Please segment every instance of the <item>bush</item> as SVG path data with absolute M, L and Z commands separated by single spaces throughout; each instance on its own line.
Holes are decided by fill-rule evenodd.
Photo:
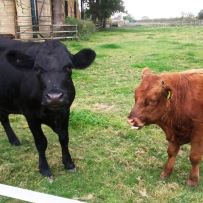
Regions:
M 78 34 L 80 39 L 89 39 L 91 34 L 96 31 L 96 29 L 95 25 L 92 21 L 84 20 L 79 20 L 75 18 L 68 17 L 65 19 L 65 23 L 67 24 L 76 25 L 78 26 Z

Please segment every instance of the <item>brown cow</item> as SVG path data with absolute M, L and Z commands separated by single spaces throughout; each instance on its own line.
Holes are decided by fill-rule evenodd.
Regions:
M 147 68 L 144 68 L 142 75 L 142 79 L 141 83 L 135 92 L 135 104 L 130 113 L 128 120 L 132 128 L 139 129 L 146 125 L 152 124 L 156 124 L 162 128 L 166 135 L 166 139 L 169 141 L 168 150 L 168 159 L 161 175 L 162 180 L 163 179 L 169 176 L 172 172 L 175 162 L 175 160 L 181 145 L 191 142 L 190 160 L 192 167 L 187 183 L 189 186 L 197 186 L 199 179 L 199 165 L 203 155 L 203 70 L 192 70 L 183 72 L 154 74 Z

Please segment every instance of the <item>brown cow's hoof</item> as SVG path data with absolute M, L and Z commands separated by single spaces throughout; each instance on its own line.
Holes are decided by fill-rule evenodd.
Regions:
M 196 187 L 198 185 L 198 181 L 197 180 L 193 180 L 189 178 L 187 181 L 187 185 L 192 187 Z
M 163 180 L 167 178 L 172 174 L 170 173 L 168 173 L 164 171 L 160 174 L 160 178 Z

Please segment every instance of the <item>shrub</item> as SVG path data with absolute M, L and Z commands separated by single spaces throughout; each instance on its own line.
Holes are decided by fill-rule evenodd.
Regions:
M 96 29 L 95 25 L 92 21 L 84 20 L 79 20 L 75 18 L 68 17 L 65 19 L 65 23 L 67 24 L 76 25 L 78 26 L 78 34 L 80 39 L 89 39 L 91 34 L 96 31 Z

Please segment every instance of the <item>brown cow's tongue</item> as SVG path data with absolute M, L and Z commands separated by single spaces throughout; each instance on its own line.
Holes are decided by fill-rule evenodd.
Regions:
M 132 129 L 138 130 L 140 128 L 136 126 L 131 126 L 131 130 Z

